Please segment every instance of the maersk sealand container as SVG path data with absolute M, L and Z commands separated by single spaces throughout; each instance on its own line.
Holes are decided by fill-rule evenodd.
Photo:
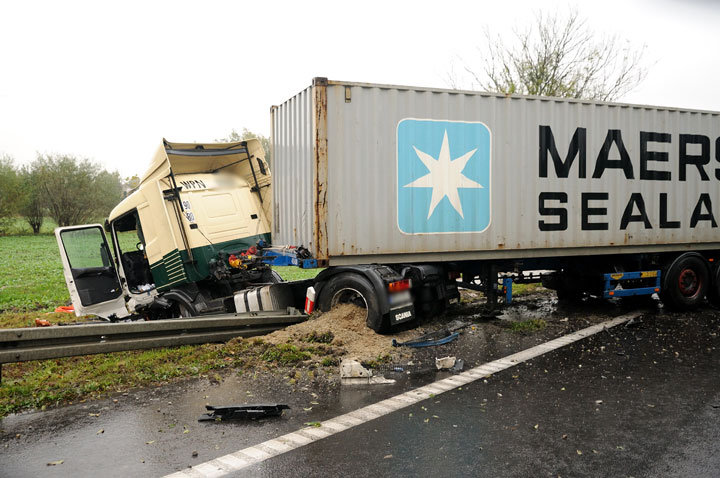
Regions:
M 674 281 L 692 283 L 678 292 L 686 298 L 716 290 L 714 258 L 720 248 L 720 112 L 554 98 L 501 95 L 491 93 L 334 81 L 316 77 L 312 85 L 272 110 L 273 178 L 273 243 L 306 245 L 318 259 L 332 266 L 377 263 L 457 263 L 464 274 L 492 265 L 496 270 L 539 265 L 564 272 L 573 279 L 572 269 L 599 272 L 588 265 L 592 258 L 612 271 L 654 267 Z M 687 251 L 698 258 L 687 265 Z M 704 260 L 705 272 L 696 264 Z

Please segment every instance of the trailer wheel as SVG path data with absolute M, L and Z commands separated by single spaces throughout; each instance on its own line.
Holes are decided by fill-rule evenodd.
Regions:
M 386 331 L 388 327 L 384 320 L 380 310 L 376 294 L 372 286 L 368 280 L 356 274 L 347 273 L 334 276 L 328 282 L 321 290 L 318 307 L 325 312 L 340 304 L 354 304 L 366 310 L 366 314 L 365 318 L 367 326 L 379 333 Z
M 708 290 L 708 286 L 710 281 L 710 275 L 707 267 L 703 260 L 697 256 L 693 255 L 680 258 L 673 263 L 665 276 L 664 287 L 661 293 L 661 298 L 663 302 L 668 308 L 676 310 L 687 310 L 695 308 L 701 304 Z

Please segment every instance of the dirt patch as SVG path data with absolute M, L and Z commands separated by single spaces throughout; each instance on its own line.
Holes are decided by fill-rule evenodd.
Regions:
M 341 352 L 341 358 L 353 358 L 361 361 L 376 360 L 380 358 L 388 360 L 396 360 L 410 355 L 406 349 L 391 347 L 393 337 L 400 342 L 419 336 L 423 333 L 419 328 L 400 332 L 389 335 L 381 335 L 366 326 L 365 319 L 365 310 L 351 304 L 343 304 L 328 312 L 313 316 L 306 321 L 272 333 L 264 337 L 264 341 L 275 345 L 289 343 L 300 345 L 315 341 L 316 337 L 329 337 L 332 333 L 332 339 L 329 344 Z

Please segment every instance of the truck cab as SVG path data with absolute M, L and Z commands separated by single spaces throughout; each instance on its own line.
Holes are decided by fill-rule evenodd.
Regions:
M 247 254 L 256 244 L 270 242 L 271 185 L 270 171 L 259 141 L 252 139 L 244 142 L 203 144 L 162 142 L 138 187 L 112 210 L 104 225 L 96 224 L 59 228 L 55 229 L 67 284 L 77 316 L 91 314 L 113 320 L 134 315 L 156 318 L 193 315 L 225 310 L 228 297 L 251 284 L 277 281 L 276 277 L 267 265 Z

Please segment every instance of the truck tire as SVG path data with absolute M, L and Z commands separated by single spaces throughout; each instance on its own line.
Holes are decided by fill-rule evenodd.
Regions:
M 325 312 L 340 304 L 351 303 L 363 308 L 366 310 L 366 323 L 368 327 L 379 333 L 383 333 L 389 328 L 380 311 L 378 300 L 374 289 L 369 281 L 360 275 L 349 273 L 341 273 L 331 278 L 321 290 L 318 304 L 321 310 Z
M 171 307 L 168 310 L 168 318 L 189 318 L 198 315 L 197 311 L 194 305 L 190 302 L 182 297 L 176 297 L 170 300 Z
M 689 310 L 698 307 L 702 302 L 707 292 L 710 281 L 710 273 L 703 259 L 695 255 L 688 255 L 677 259 L 670 267 L 665 274 L 664 286 L 661 292 L 661 298 L 666 307 L 673 310 Z

